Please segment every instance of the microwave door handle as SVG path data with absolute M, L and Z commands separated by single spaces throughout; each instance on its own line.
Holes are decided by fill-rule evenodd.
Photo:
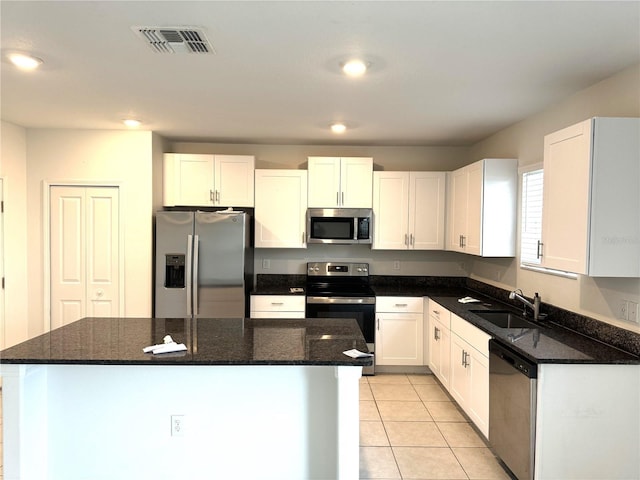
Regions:
M 353 235 L 353 240 L 358 240 L 358 233 L 359 221 L 358 217 L 354 217 L 353 222 L 354 222 Z

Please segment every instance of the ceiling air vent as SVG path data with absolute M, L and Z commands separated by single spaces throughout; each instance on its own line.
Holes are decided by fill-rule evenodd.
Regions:
M 202 29 L 197 27 L 132 27 L 139 37 L 141 37 L 150 48 L 158 53 L 190 53 L 211 54 L 216 53 L 207 39 Z

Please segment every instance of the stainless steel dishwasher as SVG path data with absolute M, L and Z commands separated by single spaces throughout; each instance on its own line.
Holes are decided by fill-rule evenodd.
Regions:
M 489 345 L 489 403 L 489 441 L 497 455 L 519 480 L 532 480 L 534 473 L 534 458 L 536 411 L 537 365 L 526 359 L 496 340 L 490 340 Z

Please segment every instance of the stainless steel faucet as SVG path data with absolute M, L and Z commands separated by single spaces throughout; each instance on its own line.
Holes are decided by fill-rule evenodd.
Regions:
M 533 316 L 534 320 L 538 320 L 540 316 L 540 306 L 541 298 L 537 292 L 534 295 L 533 299 L 533 303 L 526 299 L 521 289 L 517 289 L 509 293 L 509 299 L 517 299 L 523 302 L 524 305 L 523 310 L 523 316 L 527 316 L 527 305 L 533 312 Z

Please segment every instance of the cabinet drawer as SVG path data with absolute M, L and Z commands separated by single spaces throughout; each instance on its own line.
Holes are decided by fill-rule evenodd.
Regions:
M 305 296 L 301 295 L 252 295 L 250 307 L 251 311 L 272 311 L 276 312 L 285 311 L 305 311 Z
M 491 336 L 455 314 L 451 314 L 451 331 L 467 342 L 471 346 L 480 352 L 484 356 L 488 357 L 489 353 L 488 348 L 488 342 Z
M 429 300 L 428 304 L 429 316 L 430 318 L 439 322 L 448 329 L 450 328 L 451 319 L 451 315 L 450 311 L 443 307 L 439 304 L 432 300 Z
M 376 297 L 376 312 L 402 312 L 423 313 L 423 297 Z
M 305 319 L 305 311 L 257 311 L 251 310 L 250 317 L 254 319 Z

